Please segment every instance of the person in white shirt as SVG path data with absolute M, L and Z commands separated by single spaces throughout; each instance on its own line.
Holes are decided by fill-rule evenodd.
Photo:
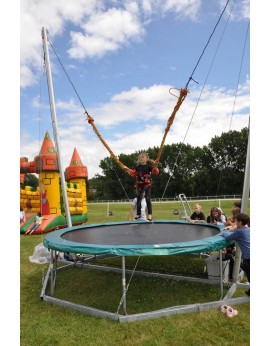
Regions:
M 21 206 L 20 208 L 20 223 L 23 222 L 27 221 L 26 220 L 26 217 L 25 212 Z
M 32 225 L 25 233 L 26 234 L 30 233 L 31 234 L 40 226 L 44 218 L 46 220 L 41 214 L 39 211 L 36 216 L 35 222 Z
M 134 198 L 132 202 L 132 206 L 129 213 L 129 220 L 134 220 L 137 214 L 137 198 L 138 197 Z M 146 209 L 147 211 L 147 206 L 145 198 L 144 197 L 141 201 L 141 216 L 140 220 L 142 220 L 146 221 L 147 220 Z

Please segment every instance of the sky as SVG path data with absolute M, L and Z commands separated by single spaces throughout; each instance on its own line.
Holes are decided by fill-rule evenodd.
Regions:
M 20 156 L 32 161 L 39 152 L 44 137 L 47 130 L 55 145 L 48 89 L 41 32 L 42 27 L 46 28 L 49 41 L 49 50 L 61 159 L 63 168 L 69 166 L 73 151 L 76 146 L 83 163 L 88 169 L 89 178 L 102 173 L 99 164 L 109 154 L 85 119 L 85 110 L 92 116 L 101 135 L 115 154 L 128 154 L 151 147 L 160 146 L 166 125 L 176 103 L 180 88 L 184 88 L 192 76 L 188 85 L 189 93 L 183 103 L 167 136 L 165 144 L 182 143 L 198 146 L 208 145 L 212 138 L 230 130 L 240 130 L 248 125 L 250 110 L 250 61 L 249 0 L 230 1 L 218 24 L 218 21 L 227 1 L 177 0 L 97 1 L 93 0 L 61 1 L 22 0 L 20 12 Z

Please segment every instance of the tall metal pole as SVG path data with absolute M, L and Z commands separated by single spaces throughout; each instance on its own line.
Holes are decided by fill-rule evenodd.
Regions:
M 125 256 L 122 256 L 122 286 L 123 302 L 123 311 L 125 315 L 127 314 L 126 297 L 126 283 L 125 266 Z
M 250 134 L 249 132 L 247 151 L 246 163 L 244 180 L 242 197 L 241 204 L 241 212 L 243 213 L 247 213 L 248 203 L 249 199 L 250 185 Z M 239 246 L 237 246 L 236 251 L 235 257 L 235 261 L 233 273 L 233 282 L 237 281 L 240 268 L 241 258 L 241 251 Z
M 243 194 L 241 204 L 241 212 L 243 213 L 247 213 L 248 203 L 249 199 L 250 185 L 250 136 L 249 134 L 248 141 L 247 154 L 245 172 L 243 190 Z
M 54 98 L 53 85 L 52 81 L 51 70 L 49 54 L 47 40 L 48 42 L 47 35 L 47 30 L 42 26 L 42 35 L 43 45 L 45 57 L 46 70 L 48 83 L 50 103 L 52 121 L 54 136 L 55 143 L 56 147 L 58 163 L 60 174 L 61 185 L 63 198 L 65 206 L 65 210 L 67 223 L 68 227 L 72 227 L 72 225 L 69 207 L 66 188 L 65 185 L 65 181 L 64 172 L 62 168 L 61 157 L 60 146 L 58 137 L 58 133 L 56 113 L 55 103 Z

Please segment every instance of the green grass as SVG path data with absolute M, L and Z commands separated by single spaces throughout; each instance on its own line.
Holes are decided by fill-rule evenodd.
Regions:
M 242 304 L 234 307 L 240 312 L 235 318 L 229 318 L 216 309 L 195 313 L 182 314 L 151 320 L 120 324 L 114 321 L 93 317 L 40 300 L 42 285 L 42 280 L 47 272 L 48 264 L 40 265 L 29 262 L 29 256 L 33 255 L 34 247 L 43 241 L 44 237 L 40 235 L 32 236 L 20 235 L 21 247 L 20 259 L 21 263 L 21 304 L 20 308 L 21 346 L 42 345 L 93 345 L 98 346 L 129 345 L 133 346 L 140 345 L 208 345 L 250 345 L 250 304 Z M 134 275 L 128 289 L 127 298 L 127 313 L 141 312 L 163 308 L 171 306 L 219 299 L 219 290 L 218 286 L 138 276 Z M 57 284 L 55 296 L 60 298 L 110 311 L 116 312 L 121 298 L 121 274 L 103 272 L 77 268 L 57 273 Z M 137 269 L 142 269 L 188 275 L 205 276 L 203 271 L 204 261 L 200 256 L 184 256 L 140 257 Z M 113 212 L 113 216 L 107 216 L 107 205 L 99 205 L 90 204 L 89 209 L 89 223 L 110 222 L 127 220 L 130 205 L 126 204 L 112 204 L 109 209 Z M 179 216 L 172 213 L 176 209 L 180 209 L 179 203 L 153 203 L 153 215 L 155 219 L 166 219 L 177 220 Z M 230 216 L 232 201 L 222 201 L 221 207 L 226 214 Z M 115 258 L 101 260 L 103 264 L 109 265 L 120 266 L 120 260 Z M 133 269 L 138 258 L 131 257 L 126 260 L 126 267 Z M 213 202 L 203 202 L 203 210 L 207 216 Z M 237 295 L 243 295 L 243 290 L 238 290 Z

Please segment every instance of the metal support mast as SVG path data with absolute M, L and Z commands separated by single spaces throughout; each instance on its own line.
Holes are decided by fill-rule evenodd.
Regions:
M 250 188 L 250 134 L 249 132 L 247 151 L 247 152 L 244 181 L 243 187 L 243 191 L 241 203 L 241 212 L 243 213 L 247 213 L 248 204 Z M 236 251 L 235 257 L 235 261 L 233 273 L 233 282 L 237 281 L 238 276 L 240 268 L 241 260 L 241 251 L 239 246 L 237 246 Z
M 61 185 L 63 198 L 65 206 L 65 210 L 67 223 L 68 227 L 72 227 L 72 225 L 69 207 L 66 188 L 65 185 L 65 181 L 64 172 L 62 166 L 61 159 L 60 146 L 58 136 L 57 120 L 56 115 L 56 111 L 54 97 L 53 87 L 50 62 L 48 46 L 47 31 L 43 26 L 42 29 L 42 36 L 45 59 L 47 78 L 49 91 L 50 105 L 51 111 L 52 123 L 57 154 L 58 163 L 60 174 Z

